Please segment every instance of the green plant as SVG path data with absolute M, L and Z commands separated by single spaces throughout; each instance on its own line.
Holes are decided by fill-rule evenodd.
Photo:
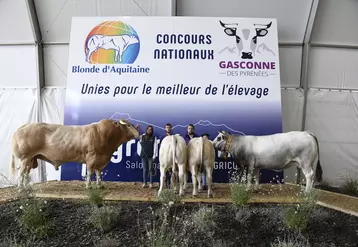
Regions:
M 18 241 L 15 237 L 9 238 L 11 237 L 7 237 L 7 238 L 0 242 L 0 247 L 30 247 L 37 246 L 44 243 L 41 241 L 42 242 L 37 241 L 35 237 L 29 238 L 25 241 Z
M 309 193 L 303 193 L 299 195 L 300 200 L 302 201 L 295 206 L 291 206 L 285 209 L 284 216 L 284 221 L 287 227 L 291 229 L 294 229 L 298 231 L 304 231 L 307 227 L 309 219 L 310 214 L 313 212 L 316 207 L 316 204 L 317 196 L 316 192 L 313 191 Z
M 350 195 L 358 196 L 358 179 L 354 178 L 355 177 L 351 174 L 347 174 L 345 177 L 345 181 L 341 188 L 342 188 L 343 192 L 344 192 Z
M 210 208 L 206 206 L 200 208 L 196 211 L 192 213 L 192 217 L 194 225 L 199 231 L 207 235 L 212 238 L 216 230 L 217 226 L 217 221 L 218 215 L 214 208 L 212 207 Z
M 300 207 L 299 203 L 298 205 L 297 205 L 293 207 L 291 206 L 285 209 L 284 216 L 284 221 L 288 228 L 293 229 L 300 231 L 305 230 L 307 226 L 308 222 L 309 213 L 304 207 Z
M 277 238 L 274 242 L 270 244 L 270 247 L 308 247 L 310 246 L 308 240 L 303 237 L 304 236 L 298 235 L 300 236 L 291 236 L 282 240 L 283 239 Z
M 181 201 L 181 197 L 177 194 L 176 194 L 174 190 L 170 189 L 163 189 L 159 197 L 158 196 L 158 201 L 162 203 L 163 204 L 173 205 L 174 204 L 179 204 Z
M 98 242 L 99 243 L 94 244 L 94 247 L 117 247 L 118 245 L 118 241 L 112 238 L 108 237 L 105 237 Z
M 186 213 L 182 211 L 182 215 L 178 215 L 175 209 L 167 204 L 166 204 L 159 208 L 155 212 L 150 206 L 150 210 L 152 210 L 152 217 L 149 222 L 144 225 L 145 237 L 141 239 L 141 246 L 150 247 L 164 247 L 179 246 L 183 247 L 190 246 L 189 239 L 191 235 L 196 233 L 196 229 L 193 224 L 191 220 L 186 217 Z M 141 223 L 144 219 L 140 219 L 140 215 L 138 211 L 138 233 L 142 232 L 142 227 Z
M 97 206 L 102 206 L 103 204 L 103 200 L 104 194 L 102 189 L 96 188 L 92 188 L 87 190 L 88 201 L 92 204 L 96 205 Z
M 234 171 L 230 179 L 230 196 L 232 201 L 235 206 L 242 206 L 246 205 L 251 197 L 251 191 L 247 189 L 246 184 L 246 175 L 244 171 L 241 178 L 238 172 Z
M 48 217 L 46 205 L 46 202 L 39 200 L 30 198 L 32 199 L 27 199 L 26 203 L 24 203 L 20 207 L 21 212 L 18 220 L 20 224 L 23 228 L 40 237 L 48 236 L 54 228 L 54 223 L 52 219 Z
M 105 206 L 101 207 L 93 207 L 90 213 L 89 217 L 89 221 L 96 227 L 104 232 L 107 232 L 112 229 L 112 227 L 116 225 L 118 223 L 120 214 L 120 208 L 116 207 L 108 206 Z
M 247 226 L 249 224 L 249 220 L 252 215 L 252 212 L 248 210 L 245 210 L 245 208 L 239 208 L 237 212 L 235 214 L 235 220 L 238 222 L 243 226 Z
M 212 244 L 212 247 L 227 247 L 231 246 L 227 241 L 223 240 L 214 240 Z

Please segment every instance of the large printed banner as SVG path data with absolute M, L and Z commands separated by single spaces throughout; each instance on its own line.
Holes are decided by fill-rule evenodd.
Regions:
M 123 118 L 141 126 L 143 132 L 149 124 L 154 127 L 154 133 L 158 139 L 157 146 L 159 151 L 160 139 L 164 136 L 166 123 L 172 123 L 174 133 L 186 134 L 188 124 L 194 124 L 196 133 L 200 135 L 208 133 L 212 141 L 220 130 L 225 130 L 233 134 L 248 135 L 263 135 L 282 132 L 280 78 L 278 44 L 277 23 L 276 19 L 257 19 L 222 17 L 94 17 L 75 17 L 72 21 L 69 55 L 65 111 L 65 125 L 79 125 L 92 123 L 104 118 L 118 119 Z M 142 165 L 139 155 L 141 147 L 137 140 L 132 140 L 118 148 L 103 173 L 103 179 L 108 181 L 142 181 Z M 213 175 L 214 182 L 228 182 L 229 176 L 228 172 L 236 167 L 232 159 L 224 160 L 217 158 Z M 85 165 L 73 163 L 63 165 L 61 171 L 61 180 L 81 180 L 86 173 Z M 267 182 L 282 178 L 282 172 L 262 171 L 261 182 Z M 158 153 L 154 162 L 156 169 L 155 181 L 159 181 Z

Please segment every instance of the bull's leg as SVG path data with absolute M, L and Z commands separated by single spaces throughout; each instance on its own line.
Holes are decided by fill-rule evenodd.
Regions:
M 261 169 L 257 168 L 255 170 L 254 181 L 255 179 L 255 189 L 258 189 L 259 187 L 260 172 L 260 170 Z
M 186 190 L 187 188 L 187 182 L 188 176 L 188 172 L 185 172 L 184 175 L 184 182 L 183 189 Z
M 22 190 L 27 188 L 29 181 L 29 174 L 32 165 L 31 160 L 25 159 L 20 161 L 21 166 L 20 167 L 20 176 L 19 187 L 19 191 L 23 191 Z
M 250 190 L 252 186 L 252 181 L 254 169 L 254 161 L 250 161 L 252 162 L 249 162 L 249 165 L 247 169 L 248 172 L 247 177 L 247 189 L 245 190 Z
M 314 178 L 314 172 L 312 168 L 303 168 L 302 171 L 305 176 L 306 180 L 306 182 L 305 193 L 309 193 L 311 190 L 313 186 Z M 308 165 L 304 165 L 303 167 L 307 166 Z
M 194 165 L 190 165 L 191 169 L 192 181 L 193 190 L 192 194 L 194 198 L 195 197 L 198 195 L 198 191 L 197 187 L 198 183 L 197 167 Z
M 174 171 L 174 168 L 172 171 L 170 182 L 171 180 L 171 188 L 173 188 L 174 192 L 177 193 L 178 191 L 178 171 Z
M 199 193 L 203 192 L 202 179 L 202 173 L 198 171 L 197 175 L 198 187 L 198 191 Z
M 104 187 L 102 183 L 101 182 L 101 171 L 96 169 L 95 171 L 96 175 L 96 184 L 98 189 L 103 189 Z
M 183 187 L 184 183 L 184 172 L 186 172 L 185 165 L 185 164 L 180 164 L 178 165 L 179 171 L 179 195 L 182 196 L 184 195 L 184 191 Z
M 91 179 L 93 172 L 93 170 L 89 168 L 88 167 L 87 172 L 86 185 L 86 189 L 89 189 L 91 184 Z
M 212 196 L 212 173 L 213 171 L 211 167 L 206 167 L 206 182 L 208 190 L 208 198 L 211 198 Z
M 158 197 L 159 197 L 163 189 L 166 177 L 166 170 L 162 165 L 161 163 L 160 168 L 160 184 L 158 192 Z

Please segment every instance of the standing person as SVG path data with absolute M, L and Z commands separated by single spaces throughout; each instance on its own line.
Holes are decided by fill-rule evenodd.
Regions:
M 153 126 L 149 125 L 146 130 L 146 132 L 142 135 L 140 139 L 140 143 L 142 147 L 140 155 L 142 161 L 143 167 L 143 188 L 147 187 L 147 180 L 149 174 L 149 188 L 153 188 L 153 161 L 155 157 L 156 150 L 156 143 L 157 139 L 154 135 Z
M 187 133 L 184 137 L 185 140 L 187 145 L 188 145 L 188 144 L 191 139 L 195 137 L 199 137 L 195 132 L 195 128 L 193 124 L 189 124 L 187 128 Z

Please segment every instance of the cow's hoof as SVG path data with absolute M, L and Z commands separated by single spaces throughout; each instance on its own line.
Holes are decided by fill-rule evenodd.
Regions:
M 198 189 L 198 192 L 201 193 L 203 192 L 203 189 Z
M 197 193 L 195 196 L 193 193 L 192 198 L 198 198 L 198 197 Z
M 208 198 L 213 198 L 213 196 L 214 195 L 210 194 L 209 193 Z

